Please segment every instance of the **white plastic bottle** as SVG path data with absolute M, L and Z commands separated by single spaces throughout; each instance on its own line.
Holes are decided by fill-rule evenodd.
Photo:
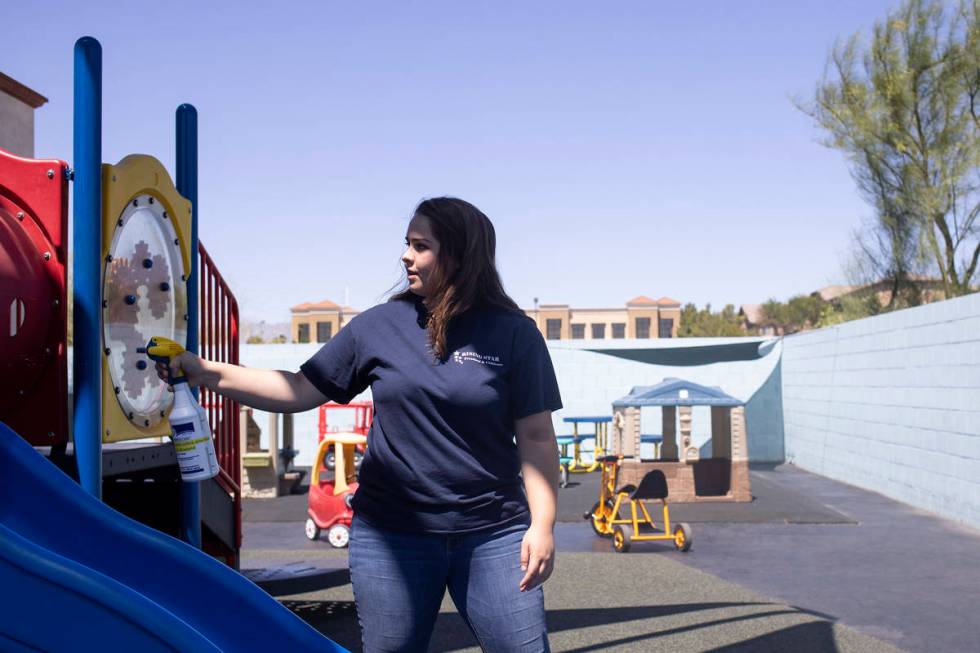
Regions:
M 174 375 L 168 378 L 174 393 L 174 405 L 169 416 L 175 450 L 182 481 L 191 482 L 204 480 L 215 477 L 220 470 L 206 413 L 203 408 L 191 392 L 185 376 L 178 370 L 173 370 Z M 142 351 L 154 361 L 170 365 L 171 360 L 185 351 L 183 347 L 174 341 L 161 337 L 152 337 Z
M 206 480 L 217 475 L 220 469 L 215 453 L 212 436 L 205 411 L 192 394 L 185 380 L 176 380 L 173 386 L 175 398 L 174 405 L 169 417 L 176 454 L 182 480 L 186 482 Z
M 180 479 L 186 481 L 202 481 L 217 476 L 219 471 L 218 458 L 214 452 L 214 442 L 211 437 L 211 429 L 208 425 L 208 417 L 204 410 L 191 393 L 186 381 L 182 379 L 174 383 L 174 406 L 170 413 L 170 426 L 173 430 L 174 447 L 177 451 L 177 464 L 180 468 Z

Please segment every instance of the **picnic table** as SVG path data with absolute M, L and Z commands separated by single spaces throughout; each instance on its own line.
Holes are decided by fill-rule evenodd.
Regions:
M 569 435 L 559 435 L 557 439 L 560 450 L 560 459 L 563 469 L 563 478 L 567 479 L 567 473 L 572 472 L 576 473 L 593 471 L 599 467 L 599 460 L 608 450 L 608 425 L 612 420 L 612 416 L 605 415 L 601 416 L 583 416 L 565 417 L 562 421 L 572 425 L 573 433 Z M 580 434 L 579 430 L 579 424 L 593 424 L 593 433 Z M 594 441 L 592 449 L 583 449 L 582 443 L 590 440 Z M 592 453 L 592 461 L 585 461 L 582 457 L 582 453 Z M 571 445 L 572 451 L 568 453 Z

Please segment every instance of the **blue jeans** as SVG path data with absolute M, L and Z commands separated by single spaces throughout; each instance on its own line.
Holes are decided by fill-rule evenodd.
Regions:
M 426 651 L 445 591 L 447 587 L 460 614 L 471 629 L 483 650 L 489 653 L 550 652 L 545 622 L 544 597 L 541 585 L 523 594 L 518 587 L 524 573 L 520 568 L 521 541 L 528 527 L 521 525 L 473 535 L 434 535 L 405 533 L 379 529 L 355 516 L 352 527 L 349 558 L 352 583 L 365 653 L 404 651 L 414 653 Z

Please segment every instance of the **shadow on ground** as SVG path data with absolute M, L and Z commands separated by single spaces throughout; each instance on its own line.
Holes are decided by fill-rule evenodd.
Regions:
M 793 625 L 723 647 L 704 649 L 713 651 L 760 652 L 782 651 L 806 653 L 832 653 L 838 650 L 833 632 L 833 623 L 826 616 L 776 604 L 752 602 L 716 602 L 647 606 L 548 610 L 547 621 L 553 650 L 568 653 L 584 653 L 596 651 L 653 650 L 660 648 L 659 640 L 681 634 L 783 615 L 812 615 L 819 620 Z M 353 601 L 283 600 L 282 604 L 309 624 L 338 643 L 354 652 L 361 651 L 359 630 Z M 478 644 L 459 614 L 443 612 L 439 614 L 429 651 L 448 652 L 476 648 Z M 635 628 L 625 629 L 622 637 L 570 648 L 557 645 L 564 632 L 597 626 L 607 626 L 631 623 Z M 694 623 L 655 631 L 636 632 L 634 623 L 642 621 L 687 614 Z M 739 608 L 751 609 L 751 613 L 720 617 L 716 610 L 724 610 L 726 615 Z

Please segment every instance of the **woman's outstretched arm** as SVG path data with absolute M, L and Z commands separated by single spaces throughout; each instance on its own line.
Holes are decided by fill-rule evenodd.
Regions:
M 201 358 L 188 351 L 176 357 L 170 364 L 171 370 L 161 363 L 155 364 L 158 375 L 164 380 L 179 367 L 191 386 L 202 386 L 247 406 L 270 412 L 289 413 L 306 411 L 329 401 L 301 372 L 248 368 L 237 365 L 210 361 Z

